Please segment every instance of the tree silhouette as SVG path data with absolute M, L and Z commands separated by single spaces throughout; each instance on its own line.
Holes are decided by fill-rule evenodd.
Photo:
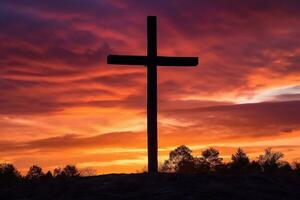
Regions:
M 231 160 L 233 161 L 230 163 L 230 167 L 233 171 L 246 172 L 248 170 L 250 163 L 249 158 L 244 151 L 240 148 L 238 148 L 236 153 L 232 155 Z
M 195 164 L 193 159 L 185 160 L 186 159 L 182 160 L 177 164 L 177 165 L 175 169 L 177 173 L 190 173 L 195 172 Z
M 80 175 L 79 171 L 76 167 L 75 165 L 66 165 L 63 170 L 63 171 L 67 177 L 75 177 Z
M 192 151 L 191 149 L 184 145 L 177 147 L 175 150 L 171 151 L 169 155 L 169 159 L 165 161 L 161 169 L 161 171 L 166 172 L 187 172 L 187 170 L 191 170 L 192 169 L 194 164 L 193 160 L 193 156 L 191 155 Z
M 250 164 L 249 167 L 248 174 L 249 172 L 254 173 L 258 173 L 262 172 L 262 168 L 258 161 L 253 160 Z
M 165 160 L 164 162 L 160 167 L 159 171 L 162 172 L 174 172 L 174 169 L 173 169 L 169 159 Z
M 51 171 L 48 171 L 45 175 L 40 178 L 45 181 L 52 180 L 53 179 L 53 175 L 52 175 Z
M 169 157 L 161 167 L 160 171 L 165 172 L 188 173 L 224 173 L 222 172 L 231 173 L 241 172 L 246 173 L 266 173 L 270 172 L 300 174 L 300 163 L 296 162 L 293 165 L 293 169 L 288 162 L 280 160 L 284 157 L 283 153 L 274 151 L 270 148 L 265 149 L 264 154 L 258 156 L 258 160 L 254 160 L 250 163 L 249 157 L 240 147 L 231 157 L 231 162 L 227 163 L 223 163 L 218 150 L 211 147 L 202 151 L 201 156 L 197 157 L 193 157 L 191 149 L 184 145 L 182 145 L 169 152 Z M 86 168 L 79 171 L 75 165 L 67 165 L 63 168 L 58 167 L 54 169 L 53 174 L 49 171 L 45 174 L 43 173 L 42 168 L 36 165 L 32 165 L 24 178 L 28 180 L 42 180 L 42 182 L 46 180 L 51 180 L 53 177 L 66 179 L 71 177 L 86 176 L 91 176 L 96 175 L 96 171 L 91 168 Z M 0 186 L 6 185 L 7 186 L 21 181 L 22 177 L 19 171 L 11 164 L 4 163 L 0 165 Z
M 222 161 L 223 159 L 219 157 L 219 151 L 216 149 L 212 147 L 211 147 L 207 149 L 202 152 L 203 160 L 204 158 L 203 162 L 207 162 L 208 163 L 211 170 L 215 170 L 217 167 L 218 166 L 222 164 Z
M 80 176 L 80 172 L 79 171 L 76 167 L 75 165 L 66 165 L 63 169 L 59 167 L 55 168 L 53 172 L 54 177 L 56 178 L 60 178 L 75 177 Z
M 207 149 L 203 150 L 200 157 L 193 157 L 191 148 L 190 150 L 186 145 L 182 145 L 171 151 L 169 155 L 169 159 L 165 160 L 163 165 L 161 167 L 160 171 L 165 172 L 190 173 L 206 173 L 210 172 L 219 173 L 250 173 L 273 172 L 288 173 L 293 171 L 300 173 L 300 163 L 294 163 L 294 170 L 289 163 L 281 160 L 284 155 L 280 152 L 275 152 L 270 148 L 266 148 L 263 155 L 259 155 L 258 160 L 253 160 L 251 163 L 249 158 L 242 148 L 238 148 L 236 152 L 231 156 L 231 162 L 227 163 L 222 162 L 223 158 L 219 158 L 220 154 L 218 150 L 212 147 Z
M 210 171 L 210 163 L 206 161 L 207 160 L 202 157 L 196 157 L 195 159 L 194 157 L 195 168 L 195 172 L 198 173 L 206 173 Z
M 44 177 L 44 174 L 41 167 L 37 166 L 38 165 L 35 165 L 31 166 L 25 177 L 26 179 L 31 180 L 39 180 L 43 175 Z
M 213 148 L 209 148 L 203 151 L 202 153 L 202 157 L 193 157 L 191 153 L 192 153 L 192 149 L 191 151 L 187 146 L 183 145 L 178 147 L 175 150 L 171 151 L 169 155 L 169 159 L 165 161 L 161 169 L 162 172 L 167 172 L 190 173 L 205 173 L 211 171 L 224 171 L 227 167 L 227 165 L 223 165 L 222 162 L 222 158 L 219 157 L 219 152 L 217 149 Z
M 6 163 L 2 163 L 1 165 L 0 163 L 0 185 L 3 186 L 9 186 L 19 182 L 21 179 L 22 178 L 20 172 L 15 168 L 13 164 Z
M 272 148 L 266 148 L 264 154 L 259 156 L 258 159 L 258 161 L 262 168 L 264 172 L 276 172 L 279 167 L 281 162 L 280 159 L 284 157 L 284 154 L 280 152 L 276 152 L 272 151 Z
M 53 172 L 53 176 L 58 178 L 66 175 L 64 174 L 62 169 L 59 167 L 58 167 L 54 169 Z

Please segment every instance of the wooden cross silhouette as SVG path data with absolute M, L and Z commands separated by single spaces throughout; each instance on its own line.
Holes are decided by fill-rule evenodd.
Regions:
M 147 16 L 147 56 L 139 56 L 117 55 L 108 55 L 107 60 L 107 64 L 130 65 L 142 65 L 147 66 L 147 134 L 148 156 L 148 173 L 158 173 L 158 160 L 157 156 L 158 152 L 157 135 L 157 66 L 198 66 L 198 57 L 175 57 L 157 56 L 157 23 L 156 16 Z

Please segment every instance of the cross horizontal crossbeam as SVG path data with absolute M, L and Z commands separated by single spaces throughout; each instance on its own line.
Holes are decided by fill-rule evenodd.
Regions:
M 148 173 L 158 173 L 158 150 L 157 127 L 157 66 L 198 66 L 198 57 L 177 57 L 157 56 L 157 24 L 155 16 L 147 16 L 147 56 L 127 55 L 109 55 L 107 58 L 107 64 L 128 65 L 142 65 L 147 66 L 147 135 L 148 157 Z
M 198 58 L 196 57 L 177 57 L 157 56 L 153 58 L 152 58 L 148 56 L 137 56 L 117 55 L 109 55 L 107 59 L 108 64 L 130 65 L 147 65 L 168 66 L 197 66 L 198 64 Z

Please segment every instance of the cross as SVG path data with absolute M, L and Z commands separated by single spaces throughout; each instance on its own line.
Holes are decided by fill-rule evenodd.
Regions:
M 148 157 L 148 173 L 158 173 L 158 160 L 157 156 L 158 152 L 157 131 L 157 66 L 198 66 L 198 57 L 175 57 L 157 56 L 157 23 L 156 16 L 147 16 L 147 56 L 139 56 L 131 55 L 133 56 L 123 55 L 108 55 L 107 60 L 107 64 L 130 65 L 142 65 L 147 66 L 147 135 Z

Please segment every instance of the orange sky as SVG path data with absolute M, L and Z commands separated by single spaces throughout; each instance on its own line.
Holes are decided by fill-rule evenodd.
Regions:
M 128 67 L 106 65 L 107 54 L 133 54 L 144 55 L 146 51 L 146 15 L 154 15 L 158 16 L 158 55 L 198 56 L 201 64 L 196 68 L 160 67 L 158 71 L 159 75 L 159 159 L 161 163 L 167 156 L 169 151 L 182 144 L 186 144 L 194 151 L 194 155 L 199 155 L 202 149 L 211 146 L 217 147 L 226 160 L 238 147 L 243 147 L 252 159 L 256 158 L 267 146 L 282 151 L 288 161 L 300 160 L 300 69 L 299 65 L 300 57 L 300 2 L 291 0 L 285 1 L 260 1 L 252 0 L 240 2 L 228 0 L 199 1 L 185 0 L 163 1 L 80 0 L 55 2 L 48 0 L 38 2 L 31 0 L 12 0 L 0 4 L 0 38 L 0 162 L 13 162 L 23 173 L 33 164 L 37 164 L 46 169 L 50 169 L 67 164 L 76 164 L 79 168 L 94 167 L 101 173 L 141 171 L 146 165 L 146 72 L 143 66 Z

